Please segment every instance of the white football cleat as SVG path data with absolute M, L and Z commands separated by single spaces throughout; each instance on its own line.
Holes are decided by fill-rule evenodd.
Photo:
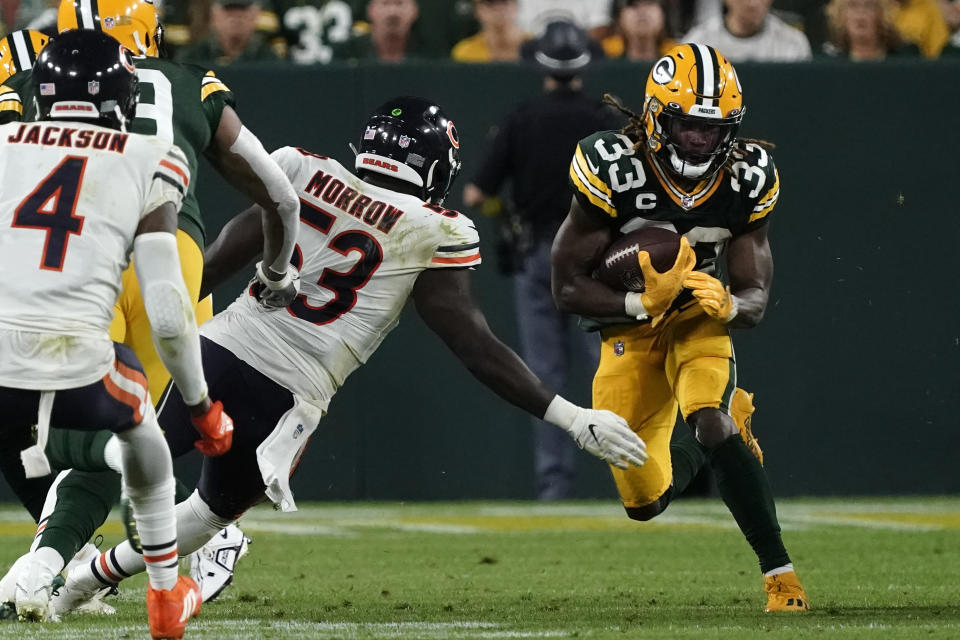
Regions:
M 87 589 L 81 587 L 76 580 L 72 580 L 69 573 L 66 582 L 61 586 L 55 589 L 50 600 L 54 614 L 58 616 L 65 614 L 81 614 L 112 615 L 116 613 L 116 609 L 102 600 L 105 596 L 116 592 L 116 586 L 97 586 Z
M 14 599 L 17 614 L 21 620 L 36 621 L 54 621 L 58 620 L 51 603 L 52 585 L 55 575 L 47 566 L 36 560 L 30 559 L 20 571 L 16 581 Z
M 28 552 L 17 559 L 7 572 L 0 580 L 0 603 L 12 603 L 14 602 L 17 579 L 20 573 L 29 561 L 32 553 Z
M 231 524 L 220 532 L 203 547 L 190 555 L 190 574 L 200 588 L 203 602 L 210 602 L 218 597 L 224 589 L 232 583 L 236 562 L 247 553 L 251 541 L 235 524 Z

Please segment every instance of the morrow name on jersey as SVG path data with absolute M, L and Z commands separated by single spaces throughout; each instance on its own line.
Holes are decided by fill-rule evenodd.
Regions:
M 230 307 L 202 327 L 201 334 L 224 347 L 268 377 L 324 410 L 346 377 L 366 361 L 395 326 L 419 274 L 426 269 L 475 267 L 481 263 L 478 234 L 472 221 L 460 213 L 426 203 L 415 196 L 399 193 L 367 183 L 332 159 L 287 146 L 272 154 L 297 191 L 301 201 L 301 230 L 292 263 L 301 271 L 301 294 L 283 311 L 265 311 L 248 288 Z

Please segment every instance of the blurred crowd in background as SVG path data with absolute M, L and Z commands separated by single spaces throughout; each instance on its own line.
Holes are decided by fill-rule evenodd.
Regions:
M 718 47 L 731 61 L 800 61 L 824 57 L 873 60 L 904 56 L 935 57 L 960 54 L 960 0 L 154 0 L 162 16 L 169 53 L 174 59 L 226 65 L 239 61 L 285 60 L 297 64 L 322 64 L 334 61 L 397 61 L 451 59 L 465 64 L 521 60 L 525 43 L 539 35 L 550 21 L 564 15 L 586 29 L 606 58 L 640 61 L 653 61 L 676 42 L 695 41 Z M 58 0 L 2 0 L 2 31 L 29 28 L 54 33 Z

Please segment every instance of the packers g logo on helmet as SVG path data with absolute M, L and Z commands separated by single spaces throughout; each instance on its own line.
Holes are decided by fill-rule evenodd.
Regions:
M 721 168 L 728 158 L 744 113 L 741 88 L 732 64 L 714 48 L 696 43 L 687 43 L 675 47 L 653 65 L 646 86 L 643 120 L 647 146 L 674 175 L 688 179 L 705 179 Z M 693 153 L 683 148 L 678 141 L 678 131 L 686 127 L 697 127 L 708 132 L 715 142 L 711 148 Z
M 58 12 L 58 32 L 74 29 L 91 29 L 101 31 L 113 37 L 136 54 L 152 57 L 159 57 L 159 22 L 153 0 L 61 0 Z
M 48 37 L 39 31 L 27 30 L 20 30 L 9 34 L 0 40 L 0 84 L 4 83 L 11 76 L 22 71 L 31 69 L 38 55 L 48 41 Z

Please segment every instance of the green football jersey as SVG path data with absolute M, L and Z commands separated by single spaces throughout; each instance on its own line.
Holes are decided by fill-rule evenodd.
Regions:
M 767 224 L 779 197 L 780 181 L 771 154 L 760 145 L 739 140 L 735 142 L 730 162 L 711 177 L 699 183 L 690 191 L 683 190 L 661 165 L 650 157 L 645 149 L 634 150 L 634 142 L 617 130 L 596 133 L 580 141 L 570 166 L 569 177 L 577 200 L 587 214 L 607 225 L 616 233 L 623 234 L 648 226 L 663 227 L 684 235 L 697 253 L 696 269 L 723 278 L 723 271 L 720 259 L 731 239 Z M 691 292 L 684 290 L 670 309 L 685 307 L 692 299 Z
M 224 106 L 235 106 L 234 96 L 223 82 L 212 72 L 198 66 L 151 58 L 136 58 L 137 73 L 140 84 L 140 99 L 131 132 L 155 136 L 178 145 L 187 158 L 191 173 L 191 180 L 179 214 L 179 228 L 189 234 L 202 249 L 205 245 L 205 231 L 196 196 L 196 179 L 199 155 L 208 148 L 216 131 Z M 25 71 L 11 76 L 0 89 L 0 124 L 14 120 L 31 121 L 36 119 L 31 72 Z

